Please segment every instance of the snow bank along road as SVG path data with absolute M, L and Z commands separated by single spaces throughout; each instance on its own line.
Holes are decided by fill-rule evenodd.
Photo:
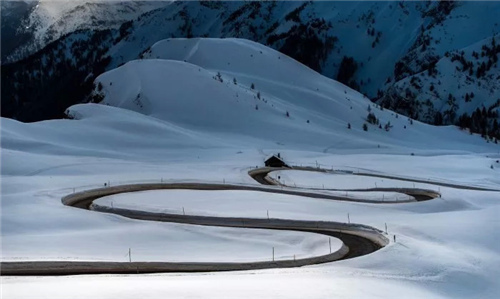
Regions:
M 365 225 L 322 221 L 305 221 L 278 219 L 264 219 L 200 216 L 157 213 L 101 206 L 93 203 L 96 199 L 106 196 L 121 193 L 151 190 L 185 189 L 198 190 L 245 190 L 295 195 L 306 197 L 382 204 L 408 202 L 413 200 L 401 201 L 377 201 L 351 198 L 321 193 L 316 193 L 313 189 L 287 188 L 272 186 L 281 184 L 268 176 L 270 172 L 284 168 L 265 168 L 250 169 L 249 175 L 264 186 L 196 183 L 154 183 L 123 185 L 90 190 L 71 194 L 62 198 L 63 204 L 78 208 L 115 214 L 130 218 L 151 221 L 158 221 L 202 225 L 287 230 L 301 231 L 317 233 L 335 237 L 343 241 L 343 246 L 338 250 L 326 255 L 294 260 L 264 261 L 239 263 L 175 262 L 96 262 L 44 261 L 7 262 L 1 263 L 1 275 L 61 275 L 118 273 L 123 274 L 132 273 L 184 272 L 229 271 L 297 267 L 314 264 L 324 263 L 351 258 L 371 253 L 387 245 L 389 241 L 382 231 Z M 356 191 L 393 191 L 407 194 L 419 201 L 428 200 L 441 196 L 438 192 L 422 189 L 400 188 L 375 188 Z M 465 189 L 478 188 L 430 182 L 425 182 L 433 184 Z M 291 169 L 298 170 L 328 172 L 327 170 L 316 168 L 295 168 Z M 369 176 L 379 176 L 374 173 Z M 379 175 L 385 178 L 389 176 Z M 402 179 L 408 181 L 412 179 Z

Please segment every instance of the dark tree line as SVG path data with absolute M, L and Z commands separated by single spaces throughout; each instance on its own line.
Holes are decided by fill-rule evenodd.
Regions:
M 111 59 L 105 54 L 115 35 L 111 30 L 98 31 L 86 30 L 67 35 L 52 43 L 40 51 L 23 60 L 10 64 L 2 65 L 1 72 L 2 81 L 1 98 L 1 113 L 3 117 L 13 118 L 21 121 L 28 122 L 64 117 L 64 111 L 71 105 L 85 101 L 92 92 L 94 77 L 104 72 Z

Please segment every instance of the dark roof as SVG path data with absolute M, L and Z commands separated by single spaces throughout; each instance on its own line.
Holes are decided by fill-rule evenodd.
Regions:
M 267 164 L 275 162 L 274 163 L 282 164 L 282 166 L 284 166 L 288 167 L 288 166 L 284 160 L 276 155 L 273 155 L 271 156 L 265 160 L 266 165 Z
M 278 155 L 273 155 L 271 156 L 265 160 L 268 161 L 274 158 L 277 159 L 282 162 L 285 163 L 283 159 L 282 158 L 277 156 Z

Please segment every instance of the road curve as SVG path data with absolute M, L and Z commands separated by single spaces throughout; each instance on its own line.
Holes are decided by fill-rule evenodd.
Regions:
M 326 173 L 330 173 L 330 170 L 321 169 L 321 168 L 298 167 L 282 168 L 265 167 L 261 168 L 257 168 L 249 171 L 249 175 L 255 180 L 261 184 L 266 185 L 272 185 L 286 187 L 290 189 L 300 190 L 312 192 L 317 191 L 337 191 L 360 192 L 394 192 L 406 194 L 412 197 L 417 201 L 424 201 L 433 199 L 442 196 L 439 192 L 432 190 L 417 188 L 379 188 L 357 189 L 338 189 L 326 188 L 322 189 L 314 188 L 302 188 L 285 185 L 278 181 L 268 176 L 268 174 L 274 171 L 285 170 L 296 170 Z M 330 199 L 345 201 L 350 201 L 381 204 L 394 203 L 414 202 L 414 200 L 400 200 L 396 201 L 386 200 L 385 201 L 364 199 L 356 199 L 348 197 L 338 196 L 331 196 Z M 405 179 L 405 181 L 411 181 L 413 180 Z M 391 177 L 392 179 L 396 179 L 395 177 Z M 386 175 L 381 177 L 386 178 Z
M 314 198 L 371 203 L 402 203 L 402 201 L 387 201 L 383 202 L 370 200 L 356 199 L 316 192 L 312 189 L 288 188 L 272 186 L 280 184 L 267 176 L 271 171 L 282 170 L 282 168 L 264 168 L 251 169 L 248 174 L 263 186 L 195 183 L 156 183 L 124 185 L 95 189 L 71 194 L 62 198 L 62 203 L 68 206 L 100 212 L 117 214 L 125 217 L 149 221 L 156 221 L 215 226 L 287 230 L 317 233 L 339 238 L 344 244 L 339 250 L 326 255 L 294 260 L 286 260 L 232 263 L 183 262 L 179 263 L 159 262 L 87 262 L 61 261 L 5 262 L 1 262 L 1 275 L 63 275 L 86 274 L 126 274 L 172 272 L 199 272 L 249 270 L 298 267 L 308 265 L 324 263 L 366 255 L 376 251 L 388 244 L 389 240 L 380 230 L 364 225 L 324 221 L 305 221 L 278 219 L 259 219 L 236 217 L 221 217 L 197 216 L 157 213 L 100 206 L 93 203 L 97 198 L 120 193 L 153 190 L 184 189 L 197 190 L 244 190 L 302 196 Z M 419 201 L 427 200 L 441 196 L 437 191 L 419 189 L 384 188 L 376 188 L 368 190 L 351 190 L 355 191 L 391 191 L 405 193 L 412 196 Z M 327 172 L 320 169 L 298 169 L 302 170 Z

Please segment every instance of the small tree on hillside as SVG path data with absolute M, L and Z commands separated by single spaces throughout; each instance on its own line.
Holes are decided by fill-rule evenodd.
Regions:
M 219 71 L 216 76 L 215 75 L 214 79 L 222 83 L 223 81 L 222 77 Z
M 392 128 L 392 126 L 389 120 L 385 125 L 384 128 L 387 132 L 388 131 Z
M 362 128 L 363 128 L 364 131 L 368 131 L 368 127 L 366 123 L 364 123 Z
M 367 116 L 367 119 L 368 123 L 376 125 L 379 124 L 379 120 L 378 119 L 375 115 L 374 113 L 370 112 L 369 112 Z

